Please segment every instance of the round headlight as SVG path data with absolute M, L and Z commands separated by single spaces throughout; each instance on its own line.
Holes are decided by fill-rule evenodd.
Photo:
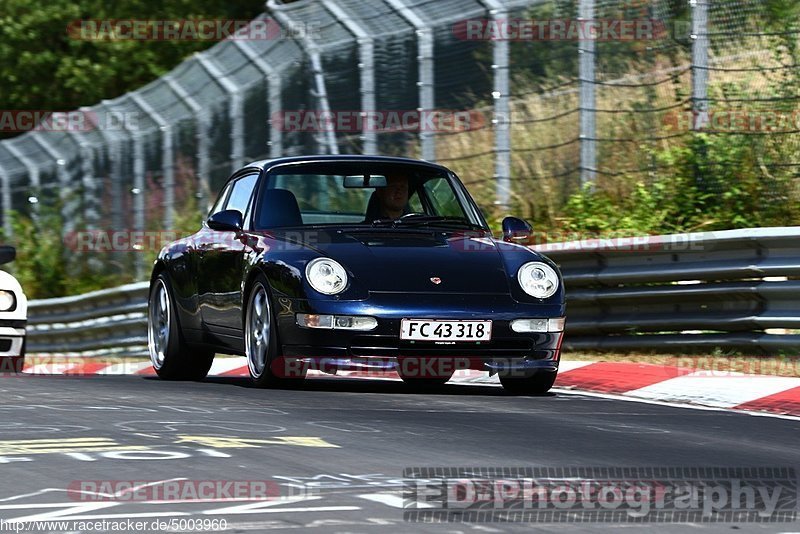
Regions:
M 537 262 L 531 262 L 523 265 L 519 270 L 517 276 L 520 285 L 527 294 L 540 299 L 548 298 L 557 292 L 559 285 L 559 279 L 557 274 L 554 269 L 545 263 Z
M 343 291 L 347 284 L 348 279 L 345 269 L 337 262 L 328 258 L 317 258 L 308 263 L 305 271 L 306 277 L 313 289 L 323 294 L 330 295 L 334 295 Z
M 1 290 L 0 293 L 0 311 L 8 311 L 15 307 L 16 301 L 15 297 L 13 293 L 9 291 Z

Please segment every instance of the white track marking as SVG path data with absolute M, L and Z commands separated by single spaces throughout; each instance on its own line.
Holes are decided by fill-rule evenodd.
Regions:
M 246 360 L 243 358 L 216 358 L 213 363 L 208 376 L 218 376 L 227 373 L 236 369 L 242 368 L 247 366 Z
M 563 389 L 555 387 L 551 391 L 558 394 L 562 394 L 566 396 L 582 396 L 636 403 L 647 404 L 703 411 L 722 412 L 732 414 L 744 415 L 782 419 L 796 421 L 800 421 L 800 416 L 789 415 L 745 410 L 735 410 L 728 408 L 704 406 L 700 405 L 638 398 L 627 396 L 620 394 L 613 394 L 567 389 Z
M 62 375 L 66 372 L 79 366 L 79 363 L 47 363 L 43 364 L 39 364 L 24 368 L 24 374 L 33 375 Z
M 404 499 L 399 495 L 395 493 L 372 493 L 370 494 L 361 494 L 357 497 L 367 500 L 383 504 L 395 508 L 404 509 Z M 435 508 L 435 505 L 428 503 L 420 502 L 422 503 L 414 503 L 416 509 L 425 508 Z
M 681 402 L 701 404 L 707 406 L 729 408 L 800 386 L 800 378 L 754 375 L 741 375 L 709 376 L 706 372 L 700 371 L 654 384 L 638 389 L 625 392 L 625 396 L 671 402 Z
M 591 361 L 561 361 L 559 365 L 559 373 L 565 373 L 591 365 L 599 362 Z
M 97 372 L 98 375 L 131 375 L 148 368 L 153 365 L 149 362 L 127 362 L 127 363 L 111 365 Z

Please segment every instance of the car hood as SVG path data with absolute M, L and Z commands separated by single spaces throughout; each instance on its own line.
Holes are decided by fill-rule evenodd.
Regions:
M 400 292 L 434 292 L 508 294 L 510 290 L 508 269 L 500 250 L 502 244 L 491 238 L 489 233 L 421 230 L 368 229 L 364 230 L 331 230 L 308 232 L 285 232 L 272 237 L 314 250 L 320 255 L 334 259 L 343 265 L 358 286 L 369 291 Z M 531 256 L 537 256 L 534 252 L 528 251 Z

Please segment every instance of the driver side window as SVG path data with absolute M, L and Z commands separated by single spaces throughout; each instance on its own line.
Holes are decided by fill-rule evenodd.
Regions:
M 229 182 L 223 189 L 215 203 L 209 212 L 208 217 L 210 217 L 215 214 L 223 210 L 232 187 L 232 182 Z
M 228 183 L 220 194 L 209 215 L 209 217 L 221 211 L 228 210 L 237 210 L 241 213 L 246 224 L 248 217 L 250 201 L 258 178 L 258 173 L 251 173 L 236 179 Z

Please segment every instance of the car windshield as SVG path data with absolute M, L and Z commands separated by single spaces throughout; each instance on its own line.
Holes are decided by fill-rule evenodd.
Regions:
M 450 226 L 462 228 L 484 228 L 484 223 L 452 175 L 444 171 L 410 166 L 341 167 L 316 165 L 312 166 L 292 166 L 276 170 L 270 173 L 259 196 L 255 225 L 255 229 L 327 225 L 355 225 L 367 227 L 399 226 Z

